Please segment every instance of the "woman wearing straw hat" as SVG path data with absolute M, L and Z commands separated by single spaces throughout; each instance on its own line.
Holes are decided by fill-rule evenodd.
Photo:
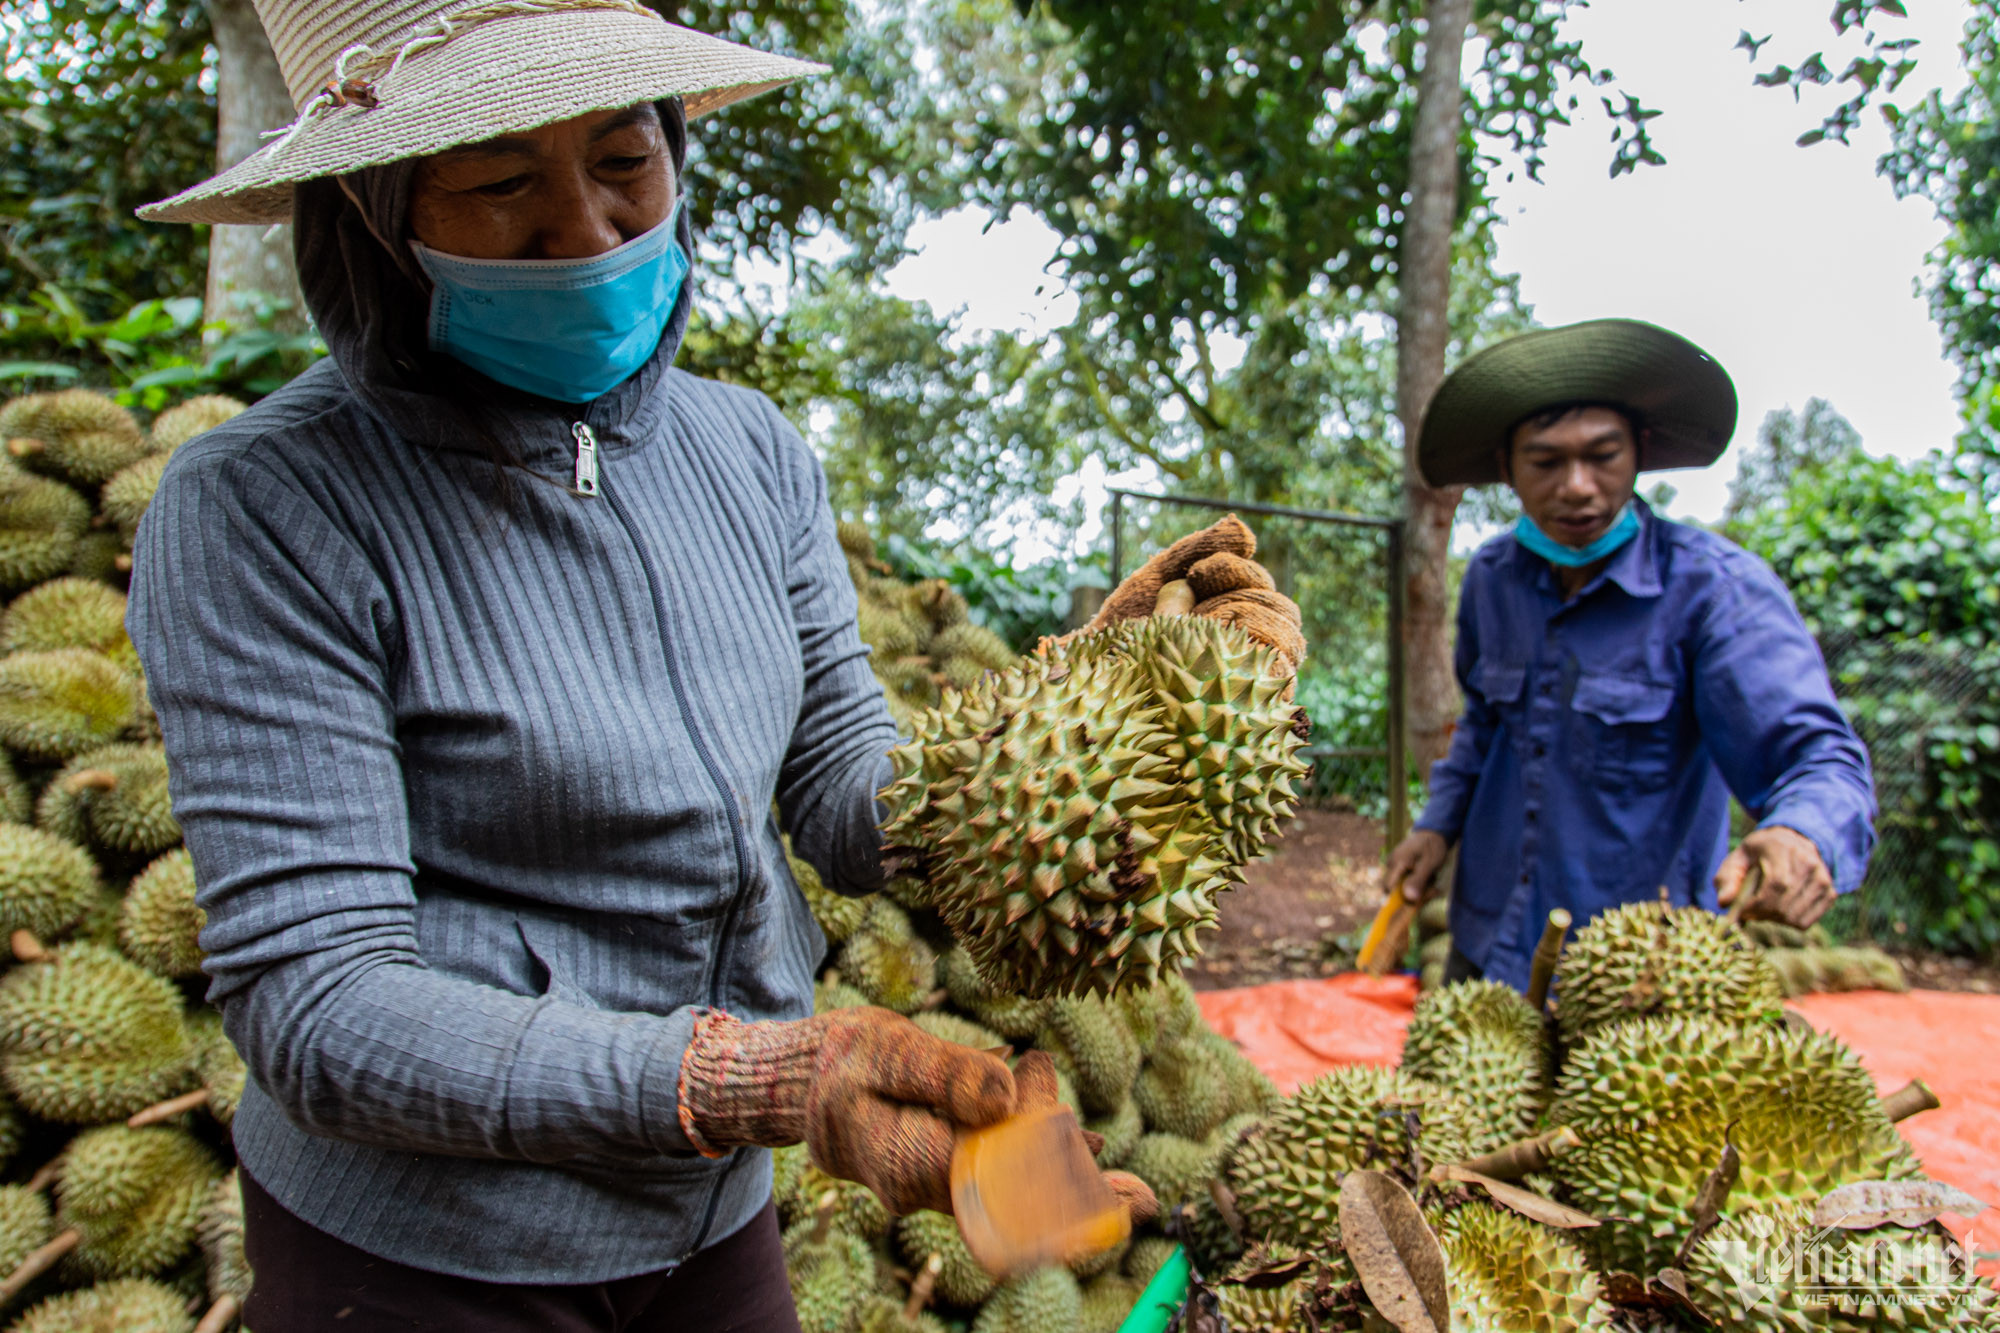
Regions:
M 855 628 L 855 605 L 817 461 L 767 400 L 671 368 L 689 314 L 691 235 L 680 178 L 687 119 L 822 69 L 674 27 L 632 0 L 257 0 L 301 114 L 270 147 L 143 215 L 168 222 L 294 223 L 299 278 L 331 358 L 173 458 L 139 535 L 130 619 L 172 762 L 174 800 L 198 872 L 212 995 L 252 1075 L 234 1126 L 255 1284 L 245 1322 L 261 1330 L 795 1329 L 772 1209 L 769 1146 L 803 1142 L 827 1171 L 871 1186 L 894 1211 L 948 1207 L 951 1133 L 1055 1094 L 1045 1055 L 1009 1067 L 874 1008 L 810 1017 L 812 974 L 825 945 L 787 871 L 772 808 L 830 885 L 859 894 L 881 883 L 876 801 L 894 734 Z M 1156 1206 L 1143 1183 L 1107 1176 L 1137 1216 Z
M 1532 951 L 1552 908 L 1567 909 L 1579 925 L 1607 908 L 1666 895 L 1676 904 L 1729 905 L 1758 869 L 1747 912 L 1807 927 L 1863 877 L 1873 843 L 1874 804 L 1867 752 L 1839 709 L 1818 647 L 1769 567 L 1721 536 L 1658 518 L 1634 492 L 1640 470 L 1708 466 L 1724 451 L 1736 423 L 1736 391 L 1722 367 L 1687 339 L 1637 320 L 1606 319 L 1521 334 L 1470 357 L 1442 384 L 1424 418 L 1417 454 L 1424 479 L 1437 486 L 1507 483 L 1524 511 L 1513 532 L 1486 543 L 1470 560 L 1460 595 L 1455 667 L 1467 701 L 1447 756 L 1432 768 L 1430 800 L 1413 833 L 1390 854 L 1386 878 L 1412 898 L 1427 893 L 1452 841 L 1462 842 L 1451 906 L 1453 950 L 1446 979 L 1484 975 L 1526 989 Z M 1759 824 L 1732 852 L 1728 846 L 1732 794 Z

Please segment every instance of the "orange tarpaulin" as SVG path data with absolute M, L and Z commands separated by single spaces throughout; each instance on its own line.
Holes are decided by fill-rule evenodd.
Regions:
M 1944 1105 L 1900 1125 L 1929 1174 L 1992 1204 L 2000 1204 L 2000 996 L 1917 991 L 1906 994 L 1874 992 L 1806 996 L 1790 1003 L 1818 1028 L 1835 1034 L 1853 1048 L 1885 1092 L 1922 1077 Z M 1403 1035 L 1418 993 L 1413 977 L 1374 978 L 1351 973 L 1324 980 L 1280 982 L 1258 987 L 1198 993 L 1197 999 L 1211 1027 L 1234 1042 L 1286 1092 L 1330 1068 L 1352 1063 L 1393 1064 L 1400 1058 Z M 1971 1222 L 1947 1216 L 1954 1231 L 1979 1251 L 2000 1251 L 2000 1208 L 1991 1208 Z M 2000 1262 L 1989 1260 L 1979 1267 L 1983 1274 L 2000 1276 Z

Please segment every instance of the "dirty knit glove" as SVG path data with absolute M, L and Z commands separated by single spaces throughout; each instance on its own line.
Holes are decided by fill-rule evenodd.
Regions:
M 1034 1050 L 1021 1056 L 1013 1070 L 1018 1110 L 1023 1111 L 1056 1105 L 1060 1096 L 1055 1066 L 1047 1052 Z M 1121 1171 L 1105 1171 L 1103 1181 L 1126 1208 L 1135 1229 L 1159 1216 L 1159 1204 L 1150 1187 L 1136 1175 Z M 1085 1130 L 1084 1136 L 1094 1156 L 1101 1151 L 1104 1143 L 1102 1136 Z
M 1096 630 L 1121 621 L 1153 615 L 1163 587 L 1184 580 L 1195 597 L 1191 613 L 1242 628 L 1250 637 L 1278 652 L 1289 674 L 1295 673 L 1306 652 L 1298 606 L 1276 590 L 1270 574 L 1253 559 L 1257 542 L 1248 527 L 1232 514 L 1208 528 L 1181 539 L 1152 558 L 1114 590 L 1087 629 Z
M 804 1142 L 815 1165 L 834 1176 L 868 1185 L 894 1215 L 925 1208 L 951 1213 L 949 1174 L 954 1126 L 979 1127 L 1006 1116 L 1015 1102 L 1015 1082 L 998 1057 L 941 1040 L 886 1009 L 857 1006 L 790 1022 L 742 1022 L 718 1011 L 699 1018 L 679 1072 L 680 1123 L 689 1141 L 707 1157 L 744 1145 L 780 1146 Z

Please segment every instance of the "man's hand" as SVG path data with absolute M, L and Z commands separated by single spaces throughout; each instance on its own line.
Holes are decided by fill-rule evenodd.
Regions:
M 1194 601 L 1188 612 L 1240 628 L 1254 640 L 1275 651 L 1284 676 L 1294 675 L 1306 652 L 1298 605 L 1277 591 L 1271 575 L 1253 559 L 1257 542 L 1247 526 L 1232 514 L 1208 528 L 1183 538 L 1155 555 L 1111 593 L 1087 629 L 1097 630 L 1122 621 L 1154 615 L 1162 587 L 1184 580 Z
M 1439 833 L 1420 829 L 1412 832 L 1392 851 L 1384 871 L 1385 889 L 1392 889 L 1401 882 L 1405 896 L 1419 902 L 1434 892 L 1433 880 L 1448 854 L 1449 844 Z
M 1762 883 L 1743 913 L 1744 918 L 1780 921 L 1804 930 L 1812 926 L 1834 902 L 1836 896 L 1831 874 L 1813 841 L 1792 829 L 1772 825 L 1754 831 L 1724 859 L 1714 878 L 1720 904 L 1726 908 L 1736 901 L 1752 864 L 1762 868 Z

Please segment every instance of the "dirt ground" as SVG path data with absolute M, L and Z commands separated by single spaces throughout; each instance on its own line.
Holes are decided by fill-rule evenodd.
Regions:
M 1379 869 L 1383 848 L 1380 824 L 1352 812 L 1300 809 L 1271 856 L 1248 867 L 1245 884 L 1220 900 L 1220 931 L 1207 937 L 1206 952 L 1185 974 L 1196 989 L 1223 989 L 1280 980 L 1329 976 L 1351 969 L 1356 950 L 1381 900 Z M 2000 994 L 2000 964 L 1925 953 L 1893 951 L 1913 987 L 1935 990 Z

